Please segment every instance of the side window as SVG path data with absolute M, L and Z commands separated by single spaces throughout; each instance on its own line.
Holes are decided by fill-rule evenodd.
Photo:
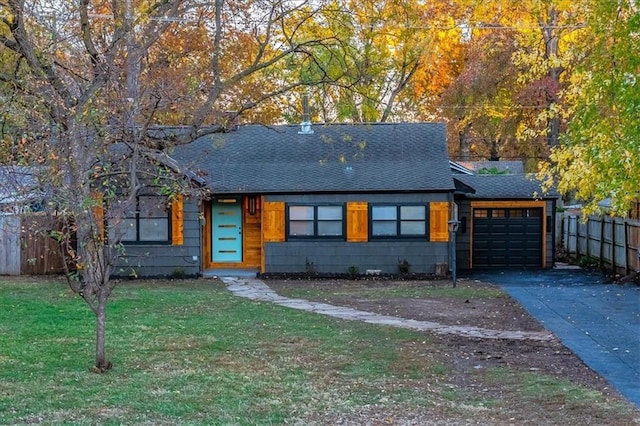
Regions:
M 344 238 L 344 205 L 287 205 L 287 237 L 292 238 Z
M 371 238 L 422 238 L 427 236 L 428 224 L 427 217 L 427 207 L 424 205 L 373 205 L 371 208 Z
M 110 224 L 109 229 L 109 235 L 110 239 L 118 239 L 125 243 L 170 243 L 170 224 L 171 212 L 168 206 L 168 198 L 161 196 L 138 196 L 135 210 L 127 213 L 125 218 L 118 224 Z

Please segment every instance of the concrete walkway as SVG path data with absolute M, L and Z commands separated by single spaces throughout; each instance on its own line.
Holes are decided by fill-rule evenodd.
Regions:
M 469 326 L 456 326 L 444 325 L 436 322 L 420 321 L 384 315 L 321 303 L 298 299 L 287 298 L 279 295 L 263 282 L 254 278 L 243 277 L 219 276 L 231 292 L 237 296 L 258 301 L 268 302 L 294 309 L 303 310 L 347 320 L 352 320 L 375 324 L 391 326 L 419 331 L 426 331 L 438 334 L 453 334 L 468 337 L 492 339 L 523 340 L 548 341 L 555 339 L 552 333 L 544 332 L 536 332 L 493 330 Z

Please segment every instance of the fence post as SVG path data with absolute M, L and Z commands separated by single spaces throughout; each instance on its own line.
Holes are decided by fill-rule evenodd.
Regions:
M 585 255 L 588 260 L 590 256 L 590 247 L 589 249 L 590 241 L 590 234 L 589 229 L 591 220 L 588 216 L 585 225 L 585 234 L 586 232 L 585 239 L 586 242 L 585 247 L 586 245 L 585 250 L 586 251 Z
M 625 276 L 629 274 L 629 265 L 628 244 L 628 224 L 626 220 L 624 220 L 624 244 L 625 262 L 624 266 L 625 270 Z
M 616 254 L 616 236 L 617 222 L 616 218 L 612 218 L 612 222 L 611 229 L 612 233 L 611 238 L 611 260 L 613 273 L 614 275 L 617 273 Z
M 600 223 L 600 242 L 599 253 L 599 266 L 601 270 L 604 268 L 604 256 L 605 234 L 605 219 L 606 218 L 602 217 Z
M 20 237 L 21 221 L 20 216 L 16 215 L 0 215 L 0 244 L 3 248 L 0 252 L 0 274 L 15 275 L 21 275 L 20 265 L 21 251 Z
M 576 216 L 576 259 L 581 256 L 580 247 L 580 221 L 578 220 L 578 216 Z

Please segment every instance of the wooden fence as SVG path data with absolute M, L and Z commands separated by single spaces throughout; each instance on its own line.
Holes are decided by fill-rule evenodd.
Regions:
M 583 221 L 580 216 L 565 214 L 562 219 L 562 246 L 566 251 L 568 255 L 574 258 L 584 258 L 595 263 L 602 268 L 610 270 L 616 273 L 627 275 L 632 272 L 640 272 L 640 220 L 611 217 L 589 216 L 587 221 Z
M 0 215 L 0 275 L 33 275 L 54 274 L 64 272 L 64 261 L 59 249 L 58 242 L 41 231 L 54 228 L 59 230 L 59 225 L 51 226 L 50 219 L 39 215 Z

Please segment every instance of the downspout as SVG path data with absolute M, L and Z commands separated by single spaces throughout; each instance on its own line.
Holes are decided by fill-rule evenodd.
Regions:
M 558 217 L 557 212 L 557 199 L 554 198 L 552 201 L 551 224 L 552 229 L 551 230 L 552 235 L 551 236 L 553 248 L 552 246 L 552 252 L 551 267 L 554 268 L 556 261 L 556 253 L 558 245 L 556 229 L 557 229 L 557 221 Z M 546 257 L 546 253 L 542 255 Z M 614 248 L 613 253 L 615 250 L 615 246 Z M 543 237 L 546 238 L 546 235 Z M 559 244 L 562 245 L 562 242 Z M 615 264 L 614 267 L 615 272 Z
M 200 196 L 200 213 L 198 220 L 199 225 L 200 225 L 198 234 L 199 244 L 198 243 L 199 249 L 199 275 L 200 277 L 204 276 L 204 257 L 205 259 L 204 252 L 203 241 L 204 241 L 203 237 L 203 233 L 205 228 L 205 216 L 204 211 L 205 205 L 204 200 Z
M 456 234 L 459 226 L 458 215 L 458 207 L 454 200 L 453 191 L 448 194 L 450 209 L 450 218 L 448 222 L 449 236 L 449 261 L 452 277 L 453 287 L 457 287 L 457 273 Z

